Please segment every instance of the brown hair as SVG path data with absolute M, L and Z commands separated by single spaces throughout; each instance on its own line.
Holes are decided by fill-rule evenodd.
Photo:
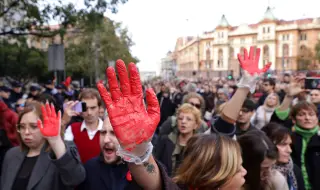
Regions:
M 296 117 L 298 113 L 302 110 L 313 110 L 316 114 L 317 116 L 318 112 L 316 106 L 312 103 L 305 101 L 301 101 L 299 102 L 294 106 L 293 107 L 290 114 L 291 118 L 295 120 Z
M 17 130 L 23 116 L 28 113 L 33 112 L 39 117 L 42 122 L 43 120 L 43 116 L 41 110 L 41 103 L 37 102 L 38 101 L 34 101 L 30 103 L 29 103 L 25 106 L 24 110 L 19 116 L 17 124 Z M 20 147 L 22 151 L 25 151 L 29 149 L 23 142 L 21 137 L 20 133 L 17 133 L 17 137 L 19 142 L 20 142 Z M 61 135 L 63 138 L 63 132 L 64 132 L 62 128 L 61 129 Z M 46 150 L 46 151 L 50 151 L 50 146 L 48 146 Z
M 79 95 L 79 100 L 82 101 L 84 99 L 97 99 L 98 105 L 99 106 L 103 105 L 102 104 L 102 101 L 99 93 L 96 89 L 88 88 L 89 89 L 84 89 Z
M 205 102 L 203 97 L 197 93 L 193 92 L 189 92 L 188 94 L 184 96 L 183 101 L 183 103 L 189 103 L 188 101 L 193 98 L 195 98 L 199 99 L 201 107 L 201 109 L 200 109 L 202 114 L 204 114 L 205 110 Z
M 181 165 L 177 171 L 176 176 L 172 179 L 178 184 L 185 185 L 189 187 L 207 190 L 216 189 L 228 183 L 228 182 L 238 171 L 241 166 L 241 152 L 239 144 L 234 140 L 228 137 L 212 134 L 202 134 L 200 135 L 194 135 L 188 142 L 184 154 L 185 157 Z
M 291 137 L 291 132 L 288 128 L 284 127 L 277 123 L 273 123 L 271 122 L 266 125 L 261 129 L 269 138 L 275 145 L 277 145 L 281 143 L 287 139 L 289 137 Z

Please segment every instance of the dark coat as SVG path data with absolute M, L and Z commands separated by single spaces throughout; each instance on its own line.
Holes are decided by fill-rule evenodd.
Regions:
M 17 146 L 19 143 L 17 138 L 16 127 L 18 120 L 18 116 L 15 112 L 8 108 L 6 104 L 4 102 L 0 101 L 0 128 L 4 130 L 6 135 L 10 141 L 10 142 L 13 146 Z
M 67 144 L 67 151 L 60 159 L 56 160 L 52 152 L 46 152 L 44 147 L 41 152 L 32 171 L 27 188 L 27 190 L 70 190 L 81 183 L 85 178 L 85 170 L 81 163 L 76 147 L 72 144 Z M 2 170 L 1 183 L 0 190 L 11 190 L 12 186 L 14 182 L 28 151 L 21 152 L 20 147 L 14 147 L 7 152 L 4 161 Z
M 316 133 L 310 140 L 307 146 L 307 150 L 305 154 L 305 162 L 309 180 L 313 190 L 317 190 L 320 189 L 320 182 L 319 178 L 320 174 L 320 136 Z M 293 161 L 297 166 L 301 168 L 301 161 L 302 141 L 302 137 L 298 134 L 294 132 L 293 131 L 292 138 L 293 141 L 292 146 L 292 154 L 291 154 Z
M 101 157 L 96 157 L 86 162 L 85 167 L 87 175 L 86 180 L 76 189 L 81 190 L 143 190 L 136 182 L 133 178 L 131 182 L 127 180 L 126 176 L 129 170 L 127 164 L 123 163 L 124 164 L 115 165 L 105 164 Z M 159 162 L 158 165 L 162 181 L 162 189 L 167 190 L 179 190 L 179 189 L 168 176 L 165 170 Z

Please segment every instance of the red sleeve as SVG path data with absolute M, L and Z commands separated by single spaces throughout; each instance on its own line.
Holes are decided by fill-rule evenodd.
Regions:
M 8 138 L 14 147 L 15 146 L 19 145 L 19 142 L 17 138 L 17 134 L 16 127 L 18 120 L 18 115 L 14 112 L 10 111 L 12 112 L 8 112 L 8 119 L 6 121 L 5 127 L 4 127 Z

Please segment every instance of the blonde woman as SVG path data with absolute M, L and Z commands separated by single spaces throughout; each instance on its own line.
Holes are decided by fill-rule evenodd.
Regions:
M 199 110 L 191 104 L 185 103 L 177 111 L 177 128 L 168 135 L 164 135 L 160 137 L 156 146 L 155 147 L 155 157 L 162 163 L 166 166 L 169 175 L 173 174 L 179 166 L 182 160 L 183 160 L 182 153 L 186 145 L 188 140 L 195 134 L 201 123 L 201 114 Z
M 184 155 L 185 157 L 173 180 L 181 189 L 204 190 L 239 190 L 245 182 L 244 176 L 245 176 L 247 172 L 242 166 L 241 150 L 239 144 L 235 141 L 228 137 L 219 135 L 212 134 L 210 135 L 203 134 L 201 135 L 196 135 L 189 140 Z
M 280 105 L 280 101 L 279 96 L 275 93 L 270 93 L 265 100 L 263 105 L 259 106 L 255 113 L 254 114 L 251 119 L 251 123 L 257 128 L 260 129 L 267 124 L 268 124 L 275 109 Z

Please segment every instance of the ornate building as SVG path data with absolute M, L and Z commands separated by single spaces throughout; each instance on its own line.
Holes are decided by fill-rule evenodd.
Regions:
M 249 49 L 251 45 L 261 49 L 261 54 L 259 64 L 262 68 L 268 61 L 272 62 L 271 70 L 281 71 L 288 70 L 299 70 L 307 68 L 305 64 L 311 61 L 314 53 L 314 48 L 320 38 L 320 18 L 311 18 L 295 20 L 291 21 L 279 20 L 274 16 L 270 8 L 268 7 L 261 21 L 255 24 L 245 24 L 238 26 L 231 26 L 223 14 L 219 24 L 213 32 L 208 32 L 198 38 L 190 38 L 186 41 L 179 38 L 176 44 L 176 50 L 178 54 L 177 62 L 179 74 L 184 75 L 189 75 L 190 70 L 196 70 L 200 73 L 205 69 L 209 74 L 206 76 L 224 76 L 228 73 L 233 72 L 234 76 L 239 76 L 239 65 L 237 59 L 237 53 L 240 52 L 243 54 L 243 48 Z M 197 55 L 194 49 L 197 49 L 197 43 L 199 51 L 199 60 L 196 60 Z M 197 63 L 199 63 L 197 68 Z

